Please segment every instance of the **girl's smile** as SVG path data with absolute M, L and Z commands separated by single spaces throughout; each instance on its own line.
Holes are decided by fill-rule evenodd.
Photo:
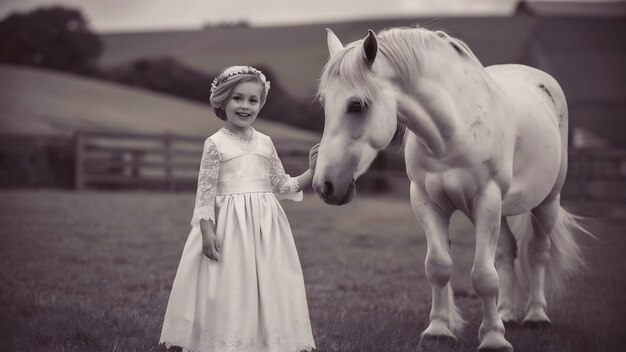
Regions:
M 242 82 L 235 87 L 230 97 L 224 107 L 227 119 L 226 122 L 226 127 L 230 129 L 234 132 L 238 130 L 243 132 L 247 130 L 250 125 L 254 122 L 261 108 L 260 99 L 263 88 L 260 83 L 253 81 L 246 82 Z

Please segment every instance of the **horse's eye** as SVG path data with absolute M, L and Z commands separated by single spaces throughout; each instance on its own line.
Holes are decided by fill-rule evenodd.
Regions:
M 359 113 L 361 112 L 366 108 L 360 100 L 353 100 L 348 103 L 347 112 L 350 113 Z

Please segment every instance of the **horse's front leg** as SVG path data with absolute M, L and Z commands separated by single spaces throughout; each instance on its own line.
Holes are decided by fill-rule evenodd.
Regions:
M 422 334 L 422 345 L 434 345 L 440 343 L 456 343 L 455 332 L 461 328 L 464 322 L 460 316 L 454 303 L 452 290 L 450 284 L 450 279 L 452 268 L 452 260 L 449 250 L 449 228 L 450 214 L 446 214 L 433 203 L 423 188 L 411 182 L 411 201 L 412 207 L 425 232 L 427 241 L 427 251 L 425 262 L 426 275 L 432 287 L 432 302 L 429 325 Z
M 499 278 L 495 266 L 495 258 L 501 222 L 501 214 L 502 198 L 500 189 L 496 183 L 489 181 L 473 203 L 472 216 L 476 231 L 476 247 L 474 263 L 471 274 L 473 286 L 482 301 L 483 315 L 483 320 L 479 330 L 479 351 L 513 351 L 513 347 L 504 337 L 505 326 L 497 313 L 496 306 L 496 298 L 498 294 Z

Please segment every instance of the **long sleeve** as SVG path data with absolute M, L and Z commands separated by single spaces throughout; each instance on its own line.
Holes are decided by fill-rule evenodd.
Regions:
M 201 219 L 209 220 L 215 223 L 215 201 L 217 181 L 219 173 L 220 161 L 220 157 L 219 152 L 215 144 L 211 138 L 207 138 L 205 142 L 200 166 L 195 204 L 191 225 L 198 226 Z
M 278 199 L 287 199 L 295 201 L 301 201 L 303 198 L 303 193 L 299 186 L 297 178 L 293 177 L 285 173 L 283 165 L 278 156 L 278 155 L 276 150 L 272 142 L 272 152 L 270 158 L 270 179 L 273 191 Z

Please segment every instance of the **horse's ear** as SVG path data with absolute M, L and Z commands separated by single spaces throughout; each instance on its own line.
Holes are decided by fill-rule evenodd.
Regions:
M 367 62 L 369 68 L 372 66 L 375 60 L 378 50 L 378 46 L 376 37 L 374 32 L 370 29 L 367 36 L 364 41 L 363 48 Z
M 332 57 L 338 52 L 344 48 L 342 43 L 341 42 L 331 29 L 327 28 L 326 27 L 327 35 L 327 42 L 330 55 L 330 57 Z

